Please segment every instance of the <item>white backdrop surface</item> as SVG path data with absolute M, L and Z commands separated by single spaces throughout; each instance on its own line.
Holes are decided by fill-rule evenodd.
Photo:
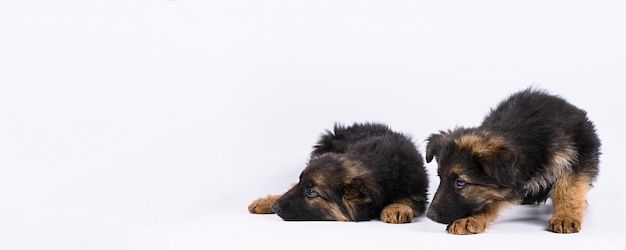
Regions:
M 257 1 L 147 0 L 119 1 L 1 1 L 0 12 L 0 249 L 257 249 L 449 249 L 461 247 L 472 249 L 626 249 L 622 151 L 625 104 L 621 85 L 626 82 L 626 3 L 622 1 L 391 1 Z M 603 141 L 600 177 L 587 197 L 590 204 L 581 234 L 557 235 L 545 231 L 551 206 L 511 207 L 481 235 L 459 236 L 445 234 L 445 226 L 420 217 L 410 224 L 390 225 L 380 222 L 284 222 L 274 215 L 250 215 L 245 208 L 252 200 L 270 193 L 282 193 L 298 176 L 317 137 L 336 122 L 347 124 L 369 121 L 386 123 L 395 130 L 411 134 L 423 154 L 425 137 L 441 129 L 478 125 L 486 113 L 507 95 L 530 86 L 545 88 L 587 111 Z M 435 163 L 426 165 L 431 177 L 431 198 L 438 184 Z

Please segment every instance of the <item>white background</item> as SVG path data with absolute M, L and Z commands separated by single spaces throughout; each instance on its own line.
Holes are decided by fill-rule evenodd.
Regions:
M 93 0 L 30 1 L 0 1 L 0 249 L 336 249 L 449 249 L 453 247 L 489 249 L 625 249 L 624 209 L 623 130 L 626 103 L 621 90 L 626 79 L 626 3 L 622 1 L 356 1 L 317 1 Z M 391 225 L 380 222 L 284 222 L 274 215 L 250 215 L 245 207 L 255 198 L 284 191 L 298 176 L 317 137 L 334 124 L 368 121 L 383 122 L 398 131 L 411 134 L 423 154 L 425 137 L 441 129 L 478 125 L 486 113 L 507 95 L 532 85 L 560 95 L 588 112 L 603 142 L 600 177 L 588 196 L 590 206 L 581 234 L 557 235 L 545 231 L 551 206 L 510 208 L 482 234 L 471 236 L 447 235 L 444 226 L 421 217 L 409 224 Z M 435 163 L 426 164 L 431 177 L 431 196 L 438 184 Z

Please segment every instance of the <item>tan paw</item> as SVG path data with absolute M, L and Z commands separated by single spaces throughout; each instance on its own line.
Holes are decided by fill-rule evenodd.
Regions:
M 413 211 L 409 206 L 400 204 L 390 204 L 384 208 L 381 212 L 380 216 L 380 220 L 387 223 L 399 224 L 402 223 L 410 223 L 414 217 Z
M 485 231 L 488 222 L 482 219 L 471 217 L 466 218 L 458 219 L 448 225 L 447 229 L 448 233 L 461 235 L 474 234 L 481 233 Z
M 276 199 L 270 195 L 264 198 L 259 198 L 253 201 L 248 207 L 249 212 L 255 214 L 273 214 L 272 205 L 273 203 Z
M 549 220 L 548 231 L 549 231 L 557 233 L 576 233 L 580 231 L 582 222 L 580 219 L 565 217 L 553 217 Z

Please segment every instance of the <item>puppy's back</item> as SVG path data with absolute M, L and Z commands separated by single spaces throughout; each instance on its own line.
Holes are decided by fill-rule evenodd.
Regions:
M 563 130 L 573 130 L 583 121 L 588 122 L 586 118 L 586 112 L 572 105 L 560 97 L 549 94 L 545 91 L 530 88 L 512 95 L 503 101 L 485 118 L 481 127 L 487 127 L 495 131 L 514 132 L 519 132 L 519 130 L 528 130 L 527 132 L 537 133 L 546 130 L 551 131 L 556 129 Z
M 544 91 L 530 88 L 512 95 L 499 104 L 484 120 L 479 129 L 493 132 L 497 135 L 506 138 L 520 152 L 519 167 L 526 168 L 525 173 L 535 173 L 534 176 L 542 176 L 549 175 L 550 171 L 557 173 L 561 171 L 554 162 L 567 162 L 566 166 L 558 166 L 570 168 L 577 173 L 584 173 L 593 181 L 598 173 L 598 169 L 600 141 L 595 131 L 594 126 L 587 116 L 586 112 L 571 104 L 559 96 L 551 95 Z M 538 192 L 534 198 L 529 197 L 529 200 L 545 200 L 551 185 L 549 181 L 545 181 L 547 187 Z M 552 167 L 539 168 L 539 166 L 550 166 Z
M 327 153 L 345 153 L 350 146 L 364 139 L 387 134 L 393 133 L 387 125 L 372 123 L 364 123 L 362 124 L 356 123 L 347 127 L 339 124 L 335 124 L 333 131 L 327 130 L 320 138 L 311 154 L 311 159 Z

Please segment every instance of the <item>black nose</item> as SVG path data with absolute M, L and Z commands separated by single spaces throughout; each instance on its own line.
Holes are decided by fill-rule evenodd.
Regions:
M 427 213 L 427 218 L 428 218 L 433 221 L 437 222 L 439 221 L 439 217 L 437 213 L 434 212 L 429 210 Z
M 281 212 L 281 208 L 275 201 L 272 206 L 272 211 L 273 209 L 274 213 L 279 214 Z
M 426 215 L 427 217 L 428 218 L 436 222 L 444 224 L 448 224 L 461 217 L 454 217 L 449 214 L 445 213 L 437 212 L 434 210 L 433 209 L 429 209 Z

